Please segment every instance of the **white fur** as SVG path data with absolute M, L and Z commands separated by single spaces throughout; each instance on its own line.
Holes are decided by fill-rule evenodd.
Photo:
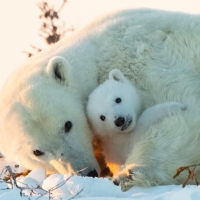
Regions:
M 135 88 L 123 75 L 120 70 L 114 69 L 109 74 L 109 79 L 107 80 L 94 90 L 89 96 L 87 107 L 87 113 L 89 121 L 92 127 L 94 133 L 99 136 L 102 141 L 102 147 L 104 152 L 105 158 L 107 163 L 111 163 L 120 166 L 124 164 L 130 152 L 134 145 L 142 136 L 145 131 L 152 126 L 163 121 L 167 117 L 176 114 L 185 109 L 185 107 L 183 104 L 176 102 L 168 102 L 156 105 L 151 107 L 144 111 L 138 119 L 138 115 L 141 110 L 139 97 Z M 123 126 L 128 120 L 127 119 L 121 127 L 116 126 L 115 121 L 119 116 L 123 117 L 126 119 L 128 118 L 132 120 L 131 124 L 124 130 L 120 130 Z M 115 100 L 120 97 L 122 102 L 116 104 Z M 103 115 L 106 118 L 103 122 L 100 117 Z
M 25 80 L 26 84 L 22 83 L 24 78 L 23 75 L 18 77 L 16 84 L 9 88 L 6 94 L 10 93 L 15 96 L 8 101 L 5 93 L 2 97 L 0 106 L 1 110 L 1 114 L 0 121 L 3 126 L 1 126 L 1 134 L 0 147 L 1 151 L 7 158 L 15 161 L 16 162 L 29 169 L 34 169 L 40 167 L 44 168 L 51 173 L 75 173 L 86 175 L 95 169 L 99 173 L 99 167 L 93 155 L 91 141 L 92 140 L 91 133 L 88 126 L 83 106 L 78 95 L 70 95 L 70 92 L 65 89 L 66 85 L 69 85 L 68 80 L 68 74 L 66 70 L 69 66 L 68 62 L 63 57 L 55 57 L 50 60 L 48 64 L 41 73 L 41 76 L 38 76 L 38 72 L 33 70 L 26 73 L 31 77 L 27 80 Z M 72 123 L 72 127 L 69 132 L 65 132 L 65 124 L 68 120 Z M 34 155 L 34 150 L 38 150 L 44 153 L 44 155 L 38 156 Z M 7 102 L 8 107 L 4 108 L 3 101 Z M 75 103 L 75 108 L 71 105 Z M 78 171 L 82 170 L 82 172 L 78 173 Z M 69 106 L 71 109 L 67 110 Z
M 107 80 L 91 93 L 88 100 L 87 109 L 88 118 L 91 125 L 94 133 L 98 135 L 102 139 L 103 143 L 104 154 L 107 162 L 123 165 L 125 161 L 130 150 L 130 146 L 125 145 L 128 137 L 130 137 L 130 133 L 136 125 L 137 117 L 141 109 L 139 97 L 135 88 L 123 75 L 120 70 L 114 69 L 109 74 L 109 80 Z M 121 126 L 116 126 L 115 122 L 119 117 L 123 117 L 125 121 Z M 125 130 L 121 129 L 129 123 L 130 124 Z M 121 99 L 121 103 L 116 103 L 117 98 Z M 104 121 L 99 118 L 102 116 L 106 117 Z
M 160 103 L 171 101 L 181 102 L 189 108 L 179 115 L 168 117 L 162 122 L 145 131 L 141 140 L 135 145 L 126 162 L 127 169 L 131 168 L 138 175 L 134 177 L 134 181 L 129 181 L 131 186 L 136 185 L 147 185 L 180 184 L 186 179 L 187 174 L 182 174 L 176 179 L 172 178 L 176 170 L 179 166 L 199 163 L 200 157 L 200 134 L 199 130 L 200 118 L 200 36 L 200 16 L 171 12 L 141 9 L 143 10 L 134 10 L 124 11 L 106 16 L 100 19 L 69 37 L 60 41 L 46 50 L 29 59 L 12 73 L 4 85 L 0 93 L 0 148 L 4 155 L 22 163 L 29 168 L 42 165 L 53 170 L 49 160 L 59 160 L 60 147 L 67 151 L 71 145 L 78 156 L 69 156 L 64 159 L 76 170 L 85 166 L 86 160 L 90 161 L 91 168 L 97 168 L 91 148 L 91 135 L 83 108 L 89 93 L 107 78 L 109 71 L 115 68 L 120 69 L 125 76 L 140 90 L 139 94 L 143 110 Z M 49 60 L 55 56 L 61 56 L 67 60 L 67 82 L 53 79 L 45 73 Z M 73 120 L 73 128 L 66 142 L 58 133 L 67 119 Z M 52 156 L 34 159 L 32 153 L 32 148 L 41 147 L 43 145 Z M 74 160 L 79 160 L 74 164 Z
M 109 80 L 106 81 L 90 94 L 87 107 L 88 115 L 94 128 L 94 132 L 102 136 L 107 135 L 113 136 L 117 132 L 121 133 L 122 132 L 128 132 L 133 129 L 136 123 L 137 117 L 140 111 L 140 104 L 139 97 L 135 88 L 123 75 L 119 70 L 113 70 L 110 74 Z M 124 124 L 126 124 L 130 121 L 132 121 L 129 127 L 124 130 L 125 131 L 121 130 L 123 126 L 117 127 L 114 122 L 120 117 L 122 117 L 126 120 Z M 116 80 L 114 79 L 111 73 L 117 73 L 122 76 Z M 121 99 L 121 103 L 116 103 L 117 98 Z M 106 117 L 103 122 L 100 118 L 102 116 Z

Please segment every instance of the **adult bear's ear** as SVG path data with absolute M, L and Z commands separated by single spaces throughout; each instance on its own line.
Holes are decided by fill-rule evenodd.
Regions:
M 116 69 L 114 69 L 110 71 L 109 75 L 109 79 L 112 80 L 124 82 L 126 79 L 120 70 Z
M 67 72 L 69 69 L 70 65 L 67 61 L 67 60 L 62 57 L 58 56 L 56 56 L 50 59 L 48 64 L 45 70 L 48 76 L 51 77 L 56 80 L 60 82 L 68 83 L 67 82 Z

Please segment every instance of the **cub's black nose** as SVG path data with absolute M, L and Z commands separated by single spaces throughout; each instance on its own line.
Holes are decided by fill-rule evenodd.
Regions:
M 94 177 L 92 178 L 97 177 L 98 177 L 98 174 L 96 170 L 94 168 L 94 170 L 89 172 L 87 175 L 89 177 Z
M 123 125 L 124 125 L 125 121 L 124 117 L 120 117 L 118 118 L 114 121 L 114 122 L 117 127 L 119 127 Z

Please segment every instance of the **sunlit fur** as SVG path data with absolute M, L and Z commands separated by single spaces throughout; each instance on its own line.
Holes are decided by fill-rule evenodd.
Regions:
M 88 118 L 92 128 L 93 132 L 100 137 L 103 141 L 103 147 L 105 156 L 107 163 L 122 164 L 124 163 L 127 157 L 130 150 L 129 144 L 124 146 L 125 142 L 130 135 L 132 131 L 136 124 L 137 118 L 140 111 L 141 110 L 139 97 L 135 88 L 132 83 L 127 80 L 120 71 L 115 69 L 111 71 L 109 75 L 109 79 L 107 80 L 91 93 L 87 105 L 87 110 Z M 132 120 L 131 124 L 125 130 L 121 130 L 122 127 L 117 127 L 114 122 L 118 117 L 124 117 L 125 120 Z M 103 115 L 105 119 L 103 122 L 99 117 Z M 117 98 L 121 99 L 121 103 L 116 103 Z
M 124 76 L 130 80 L 140 92 L 139 94 L 143 110 L 160 103 L 171 101 L 180 102 L 187 106 L 187 110 L 179 115 L 169 117 L 161 123 L 147 130 L 128 157 L 125 164 L 131 168 L 137 176 L 131 182 L 131 186 L 138 185 L 145 185 L 181 184 L 187 177 L 187 173 L 179 175 L 176 179 L 172 179 L 177 167 L 199 163 L 200 157 L 200 69 L 200 16 L 180 13 L 143 9 L 141 10 L 131 10 L 113 13 L 99 19 L 81 30 L 77 31 L 69 37 L 60 41 L 29 59 L 21 66 L 15 70 L 5 83 L 0 93 L 0 148 L 4 155 L 22 162 L 27 166 L 34 167 L 37 159 L 32 159 L 32 154 L 24 152 L 36 145 L 38 147 L 42 146 L 44 141 L 52 148 L 48 147 L 49 151 L 54 153 L 61 147 L 69 145 L 63 140 L 59 139 L 58 132 L 66 119 L 74 120 L 74 128 L 69 137 L 75 138 L 70 143 L 78 154 L 84 150 L 75 169 L 79 169 L 83 167 L 81 163 L 85 155 L 91 162 L 95 163 L 90 146 L 90 140 L 91 134 L 86 119 L 84 107 L 88 96 L 98 85 L 106 80 L 110 71 L 115 68 L 120 69 Z M 60 83 L 45 74 L 45 70 L 50 59 L 56 56 L 63 56 L 69 64 L 65 69 L 67 73 L 66 81 Z M 52 120 L 44 125 L 46 121 L 40 118 L 50 105 L 51 109 L 47 116 Z M 66 159 L 70 163 L 76 160 L 74 156 Z M 44 162 L 47 167 L 52 166 L 48 162 Z M 44 139 L 36 139 L 38 134 Z M 58 109 L 65 110 L 58 113 Z M 200 174 L 197 168 L 196 175 Z M 29 143 L 34 143 L 30 148 Z M 56 156 L 51 157 L 58 160 Z
M 69 83 L 67 77 L 66 69 L 69 65 L 66 60 L 60 57 L 54 57 L 49 62 L 47 66 L 43 69 L 39 68 L 35 71 L 27 72 L 26 76 L 30 76 L 28 80 L 24 79 L 23 75 L 16 78 L 15 84 L 6 91 L 5 85 L 2 91 L 5 91 L 1 99 L 0 110 L 1 110 L 0 121 L 3 126 L 1 126 L 1 134 L 0 147 L 1 151 L 7 158 L 15 161 L 28 169 L 34 169 L 39 167 L 43 167 L 50 173 L 60 173 L 64 174 L 69 173 L 75 173 L 83 175 L 87 175 L 91 171 L 95 170 L 99 173 L 99 167 L 94 157 L 92 150 L 92 139 L 90 130 L 88 126 L 83 106 L 77 94 L 73 94 L 65 89 Z M 71 121 L 72 127 L 69 132 L 65 132 L 65 121 Z M 55 73 L 55 67 L 57 67 L 58 73 L 62 73 L 62 79 L 56 78 Z M 34 150 L 42 151 L 44 154 L 40 156 L 33 155 Z M 11 76 L 11 81 L 15 78 Z M 83 170 L 81 173 L 77 173 L 81 170 Z M 37 75 L 41 73 L 41 77 Z M 8 107 L 4 108 L 6 104 Z
M 120 70 L 114 69 L 109 74 L 109 79 L 107 80 L 93 91 L 89 96 L 87 107 L 87 113 L 88 119 L 94 133 L 94 135 L 100 138 L 102 142 L 101 145 L 106 161 L 108 165 L 114 172 L 122 166 L 120 165 L 124 165 L 128 157 L 130 152 L 140 139 L 143 135 L 146 130 L 155 125 L 162 122 L 165 118 L 170 117 L 174 115 L 180 114 L 181 112 L 186 110 L 186 108 L 182 103 L 176 102 L 167 102 L 150 107 L 140 114 L 141 111 L 140 100 L 138 96 L 138 93 L 133 84 L 128 81 L 123 75 Z M 121 130 L 121 125 L 120 127 L 116 126 L 115 121 L 119 116 L 123 117 L 126 119 L 128 118 L 132 120 L 132 122 L 125 130 Z M 115 102 L 117 98 L 121 99 L 120 103 Z M 100 116 L 104 115 L 105 118 L 102 122 Z M 114 177 L 117 179 L 117 176 Z

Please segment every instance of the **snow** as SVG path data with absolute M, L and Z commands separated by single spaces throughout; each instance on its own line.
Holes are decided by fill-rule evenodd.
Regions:
M 14 187 L 11 190 L 11 185 L 0 180 L 0 200 L 16 200 L 27 199 L 34 200 L 38 198 L 41 200 L 49 200 L 49 192 L 45 192 L 44 190 L 51 192 L 51 198 L 67 200 L 71 198 L 85 200 L 112 200 L 116 199 L 125 200 L 133 199 L 164 200 L 195 200 L 200 199 L 200 187 L 194 186 L 187 186 L 185 187 L 172 185 L 168 186 L 162 186 L 147 188 L 143 188 L 135 187 L 126 192 L 122 192 L 120 187 L 114 185 L 110 180 L 101 178 L 78 177 L 76 176 L 62 175 L 56 174 L 46 178 L 45 169 L 36 169 L 27 176 L 18 178 L 17 181 L 18 186 L 31 188 L 22 191 L 26 196 L 21 196 L 18 188 Z M 37 36 L 37 31 L 40 24 L 37 18 L 39 14 L 34 0 L 30 1 L 21 0 L 20 1 L 14 1 L 9 0 L 5 1 L 1 1 L 1 18 L 0 18 L 3 31 L 1 31 L 1 52 L 3 56 L 1 58 L 2 66 L 7 66 L 1 69 L 0 87 L 8 74 L 25 59 L 26 55 L 21 52 L 28 48 L 30 43 L 37 44 L 41 48 L 41 44 Z M 71 25 L 84 24 L 96 16 L 108 11 L 118 8 L 128 7 L 129 8 L 144 7 L 168 10 L 174 10 L 195 13 L 199 13 L 199 2 L 196 0 L 187 1 L 177 0 L 159 0 L 142 1 L 137 0 L 133 1 L 131 0 L 117 1 L 113 4 L 113 0 L 97 0 L 99 1 L 85 0 L 81 6 L 79 0 L 69 1 L 62 13 L 63 17 L 67 19 L 66 24 Z M 13 172 L 18 173 L 26 170 L 20 166 L 15 166 L 15 163 L 6 161 L 2 158 L 0 158 L 0 173 L 6 165 L 12 166 Z M 39 186 L 43 189 L 31 189 L 35 187 Z M 165 73 L 170 72 L 168 69 L 164 69 Z M 12 48 L 8 48 L 8 44 L 13 46 Z M 60 182 L 62 186 L 56 187 Z M 12 59 L 10 59 L 10 55 L 12 55 Z M 40 199 L 40 195 L 44 195 Z M 20 23 L 12 23 L 15 22 L 22 22 Z M 34 195 L 32 190 L 34 190 Z
M 22 176 L 17 178 L 17 183 L 18 187 L 23 187 L 22 194 L 20 196 L 20 189 L 13 184 L 12 185 L 7 183 L 1 179 L 0 182 L 0 200 L 34 200 L 38 199 L 43 200 L 47 200 L 51 199 L 58 200 L 68 200 L 72 199 L 87 200 L 130 200 L 132 199 L 137 200 L 142 200 L 146 199 L 151 200 L 198 200 L 200 199 L 200 187 L 193 185 L 188 185 L 183 189 L 181 185 L 177 186 L 178 185 L 159 186 L 147 188 L 135 187 L 126 192 L 122 192 L 120 187 L 115 185 L 107 178 L 98 178 L 84 177 L 68 175 L 54 174 L 46 178 L 46 173 L 44 169 L 35 169 L 26 176 Z M 0 158 L 0 167 L 3 171 L 4 166 L 11 166 L 13 172 L 18 173 L 26 169 L 19 166 L 17 166 L 12 162 L 5 161 L 4 158 Z M 1 178 L 2 178 L 4 173 L 2 173 Z

